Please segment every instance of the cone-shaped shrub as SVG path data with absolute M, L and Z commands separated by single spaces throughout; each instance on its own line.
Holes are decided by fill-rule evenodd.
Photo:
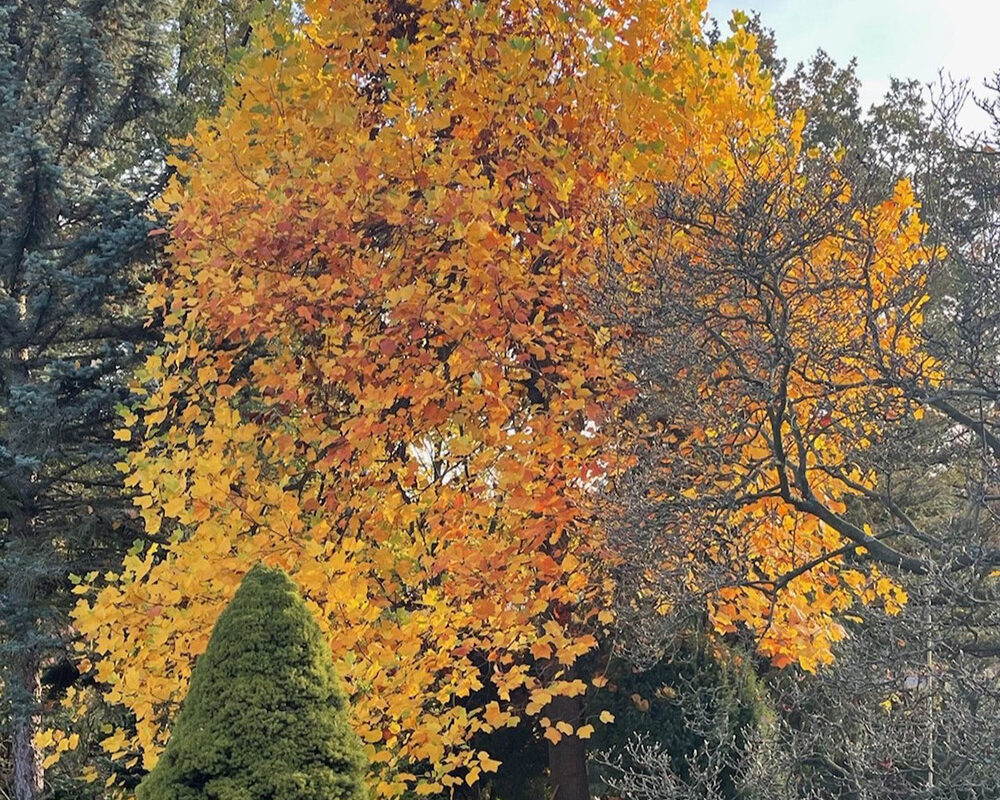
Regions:
M 360 742 L 348 723 L 346 698 L 336 677 L 329 648 L 292 582 L 282 571 L 258 566 L 248 573 L 228 607 L 220 615 L 207 648 L 194 668 L 189 691 L 162 757 L 137 790 L 137 800 L 361 800 L 368 796 L 364 786 L 365 764 Z

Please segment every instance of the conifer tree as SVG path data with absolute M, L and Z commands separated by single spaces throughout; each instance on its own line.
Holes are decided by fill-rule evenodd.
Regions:
M 70 578 L 120 562 L 123 548 L 138 536 L 116 464 L 126 443 L 115 440 L 116 408 L 128 398 L 127 384 L 139 343 L 157 332 L 143 318 L 138 288 L 150 269 L 158 240 L 147 235 L 158 224 L 149 217 L 150 202 L 164 184 L 170 137 L 182 133 L 217 103 L 226 80 L 223 67 L 248 36 L 250 11 L 267 7 L 258 0 L 0 0 L 0 737 L 10 742 L 11 770 L 0 766 L 0 793 L 21 800 L 34 800 L 43 790 L 42 758 L 34 738 L 42 725 L 42 675 L 76 676 L 66 656 Z
M 10 793 L 18 800 L 32 800 L 42 792 L 42 760 L 33 740 L 40 724 L 41 675 L 45 665 L 65 652 L 68 575 L 102 566 L 120 555 L 122 543 L 132 538 L 115 464 L 122 443 L 113 441 L 117 404 L 124 400 L 127 372 L 144 329 L 135 313 L 138 266 L 148 260 L 150 223 L 144 212 L 162 176 L 160 138 L 152 123 L 162 111 L 162 78 L 166 64 L 158 15 L 136 0 L 96 3 L 83 0 L 1 0 L 0 7 L 0 272 L 0 674 L 12 763 Z
M 280 570 L 257 566 L 248 573 L 231 602 L 219 617 L 208 646 L 193 671 L 190 687 L 165 752 L 137 792 L 137 800 L 207 800 L 214 797 L 238 800 L 360 800 L 367 796 L 363 782 L 365 765 L 360 741 L 349 725 L 346 712 L 347 702 L 336 676 L 328 644 L 290 579 Z

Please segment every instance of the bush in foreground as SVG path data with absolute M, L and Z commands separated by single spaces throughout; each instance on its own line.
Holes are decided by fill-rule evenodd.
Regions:
M 192 673 L 190 688 L 162 757 L 137 790 L 137 800 L 361 800 L 368 796 L 364 786 L 365 764 L 360 742 L 347 720 L 347 700 L 337 681 L 328 645 L 291 580 L 281 571 L 258 566 L 248 573 L 228 607 L 220 614 L 208 646 Z

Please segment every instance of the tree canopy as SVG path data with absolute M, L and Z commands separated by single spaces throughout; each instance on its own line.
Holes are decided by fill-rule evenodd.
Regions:
M 489 751 L 468 746 L 473 736 L 530 718 L 552 745 L 589 738 L 599 715 L 564 709 L 593 683 L 578 662 L 611 636 L 616 553 L 605 538 L 594 499 L 634 459 L 622 407 L 643 392 L 643 376 L 621 358 L 639 328 L 628 315 L 676 295 L 678 308 L 717 311 L 712 330 L 674 328 L 708 355 L 689 385 L 705 405 L 681 410 L 679 460 L 715 449 L 733 464 L 672 467 L 674 477 L 704 470 L 677 495 L 742 492 L 720 529 L 740 532 L 739 588 L 712 590 L 708 609 L 720 633 L 746 623 L 775 661 L 816 667 L 843 632 L 835 618 L 856 600 L 899 602 L 902 590 L 870 570 L 840 569 L 855 546 L 880 547 L 837 515 L 865 476 L 849 472 L 846 452 L 879 429 L 879 410 L 897 396 L 871 384 L 882 363 L 870 357 L 911 338 L 923 297 L 919 281 L 895 304 L 897 284 L 928 258 L 911 194 L 904 183 L 883 205 L 859 207 L 831 164 L 810 168 L 801 148 L 802 118 L 782 119 L 750 33 L 740 25 L 723 41 L 703 35 L 700 3 L 627 2 L 570 8 L 548 0 L 464 4 L 373 0 L 348 5 L 315 1 L 261 29 L 217 118 L 200 122 L 162 202 L 171 215 L 171 269 L 149 291 L 150 308 L 164 315 L 164 344 L 136 375 L 141 401 L 121 434 L 140 441 L 124 467 L 153 543 L 79 608 L 75 620 L 97 651 L 96 676 L 135 714 L 136 730 L 108 737 L 113 755 L 137 750 L 152 767 L 207 631 L 248 567 L 260 560 L 285 567 L 302 588 L 330 641 L 383 796 L 447 791 L 497 767 Z M 818 389 L 833 382 L 836 432 L 823 429 Z M 721 280 L 707 273 L 720 255 L 740 259 L 763 254 L 758 268 L 723 259 Z M 682 214 L 665 202 L 665 186 L 685 197 Z M 713 564 L 736 554 L 722 544 L 706 549 Z M 854 318 L 886 310 L 880 330 Z M 825 568 L 783 578 L 814 558 Z M 690 514 L 691 537 L 707 518 Z M 694 568 L 684 585 L 705 587 Z M 496 699 L 472 701 L 488 685 Z

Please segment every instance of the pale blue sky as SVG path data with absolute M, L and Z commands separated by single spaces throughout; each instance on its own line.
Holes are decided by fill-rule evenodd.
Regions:
M 760 11 L 764 24 L 775 30 L 780 54 L 792 64 L 809 58 L 816 49 L 822 47 L 841 63 L 856 55 L 866 104 L 882 95 L 888 85 L 889 76 L 914 77 L 924 82 L 935 81 L 940 67 L 958 78 L 970 78 L 974 87 L 981 86 L 982 79 L 1000 70 L 1000 0 L 709 0 L 709 13 L 718 19 L 723 30 L 733 8 Z M 982 124 L 978 117 L 966 116 L 966 125 Z

